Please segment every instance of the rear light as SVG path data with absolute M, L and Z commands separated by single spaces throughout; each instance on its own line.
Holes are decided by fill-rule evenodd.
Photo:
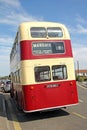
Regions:
M 30 90 L 33 90 L 34 88 L 34 86 L 30 86 Z
M 70 82 L 71 87 L 73 84 L 73 82 Z

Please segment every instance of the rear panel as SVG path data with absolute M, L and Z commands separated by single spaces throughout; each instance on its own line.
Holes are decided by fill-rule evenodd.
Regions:
M 21 72 L 22 72 L 21 76 L 22 82 L 22 89 L 24 97 L 24 111 L 28 112 L 39 111 L 47 109 L 50 109 L 63 107 L 71 105 L 76 104 L 78 103 L 77 92 L 75 77 L 74 72 L 73 59 L 71 58 L 64 58 L 60 59 L 47 59 L 41 60 L 41 59 L 29 61 L 22 61 L 21 64 L 22 68 Z M 42 82 L 44 81 L 38 82 L 36 82 L 35 79 L 35 73 L 34 71 L 37 66 L 41 67 L 42 66 L 50 66 L 51 78 L 51 80 L 50 81 Z M 67 69 L 67 78 L 65 79 L 54 80 L 53 77 L 52 70 L 52 66 L 54 66 L 55 65 L 66 65 Z
M 75 104 L 77 104 L 78 101 L 77 96 L 76 84 L 75 80 L 70 81 L 56 82 L 37 84 L 27 85 L 23 85 L 24 98 L 25 100 L 24 104 L 24 108 L 23 108 L 25 112 L 29 112 L 40 111 L 48 109 L 50 109 L 64 107 Z

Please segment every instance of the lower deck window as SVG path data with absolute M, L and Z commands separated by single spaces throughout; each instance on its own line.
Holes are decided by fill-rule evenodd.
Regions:
M 67 79 L 67 69 L 66 65 L 53 65 L 52 67 L 52 71 L 49 66 L 39 66 L 34 68 L 35 76 L 35 81 L 37 82 L 50 81 L 51 79 L 51 72 L 52 74 L 52 79 L 55 80 L 60 80 Z
M 52 72 L 53 80 L 60 80 L 67 79 L 67 69 L 65 65 L 56 65 L 52 66 Z
M 34 69 L 35 73 L 35 80 L 36 82 L 47 81 L 51 80 L 50 71 L 50 67 L 48 66 L 38 66 L 40 67 L 35 67 L 35 71 Z

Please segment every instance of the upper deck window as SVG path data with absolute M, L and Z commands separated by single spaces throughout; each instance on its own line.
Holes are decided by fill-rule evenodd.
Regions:
M 62 37 L 63 36 L 63 32 L 62 32 L 61 28 L 57 27 L 50 27 L 48 28 L 47 29 L 48 37 Z
M 61 28 L 59 27 L 47 27 L 49 28 L 41 27 L 33 27 L 30 29 L 31 37 L 36 38 L 47 38 L 45 37 L 54 38 L 63 37 L 63 32 Z
M 33 38 L 45 38 L 46 36 L 46 29 L 43 27 L 33 27 L 30 29 L 31 35 Z

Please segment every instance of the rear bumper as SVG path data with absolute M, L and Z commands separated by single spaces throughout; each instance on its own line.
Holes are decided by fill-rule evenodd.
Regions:
M 72 104 L 60 106 L 53 107 L 40 109 L 34 110 L 28 110 L 30 111 L 22 110 L 26 113 L 30 113 L 37 112 L 42 112 L 55 110 L 62 108 L 70 107 L 71 106 L 78 105 L 80 103 L 75 103 L 77 104 Z

